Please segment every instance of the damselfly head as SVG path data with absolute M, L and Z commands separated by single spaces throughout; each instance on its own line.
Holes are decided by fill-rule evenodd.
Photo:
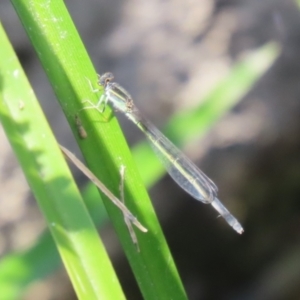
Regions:
M 114 78 L 113 74 L 110 72 L 106 72 L 108 73 L 104 73 L 104 74 L 99 76 L 98 83 L 98 84 L 104 86 L 102 87 L 106 87 L 108 83 L 112 81 Z

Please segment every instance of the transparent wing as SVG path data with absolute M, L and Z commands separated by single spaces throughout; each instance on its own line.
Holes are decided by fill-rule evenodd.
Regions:
M 169 140 L 152 124 L 148 121 L 143 119 L 142 125 L 144 126 L 144 132 L 156 154 L 163 164 L 170 175 L 180 187 L 196 199 L 204 203 L 211 203 L 217 195 L 218 190 L 216 185 L 188 158 Z

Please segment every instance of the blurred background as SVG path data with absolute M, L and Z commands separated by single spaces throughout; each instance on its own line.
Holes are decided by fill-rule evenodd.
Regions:
M 239 236 L 220 219 L 212 208 L 194 200 L 177 186 L 167 175 L 149 191 L 189 299 L 300 299 L 300 173 L 300 8 L 293 0 L 211 0 L 165 1 L 73 0 L 65 2 L 99 73 L 110 71 L 114 73 L 116 80 L 130 92 L 141 111 L 160 129 L 175 114 L 201 106 L 201 102 L 232 69 L 245 54 L 258 49 L 269 42 L 277 42 L 281 52 L 269 69 L 247 90 L 234 107 L 214 124 L 205 135 L 190 141 L 183 149 L 188 155 L 219 186 L 219 197 L 244 226 L 245 233 Z M 31 247 L 45 229 L 44 221 L 3 132 L 0 126 L 0 264 L 8 253 L 23 251 Z M 55 133 L 58 140 L 74 152 L 79 153 L 72 135 L 34 51 L 10 3 L 0 1 L 0 17 Z M 32 283 L 24 292 L 23 299 L 55 299 L 77 299 L 65 272 L 61 267 L 44 279 Z M 113 228 L 107 223 L 100 231 L 128 299 L 142 299 Z M 117 115 L 129 143 L 133 146 L 144 137 L 127 119 Z M 82 187 L 87 182 L 81 175 L 76 175 Z

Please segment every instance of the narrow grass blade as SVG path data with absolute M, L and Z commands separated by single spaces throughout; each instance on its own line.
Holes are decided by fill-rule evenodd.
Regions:
M 104 247 L 100 242 L 97 232 L 93 224 L 55 139 L 50 129 L 32 90 L 1 25 L 0 26 L 0 118 L 4 129 L 23 170 L 27 180 L 45 217 L 60 254 L 77 294 L 80 299 L 124 299 L 124 296 Z M 30 265 L 19 264 L 9 266 L 23 274 L 29 271 Z M 7 290 L 5 286 L 1 289 L 1 299 L 9 299 L 13 291 Z M 3 281 L 0 285 L 5 285 Z

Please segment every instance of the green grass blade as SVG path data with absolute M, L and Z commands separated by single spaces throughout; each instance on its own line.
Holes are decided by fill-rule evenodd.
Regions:
M 100 242 L 97 232 L 92 222 L 60 150 L 23 71 L 1 25 L 0 28 L 0 68 L 1 72 L 0 77 L 1 88 L 0 99 L 0 118 L 4 129 L 23 170 L 29 184 L 45 217 L 60 254 L 77 294 L 80 299 L 124 299 L 124 296 L 104 247 Z M 26 264 L 7 265 L 8 270 L 16 270 L 22 275 L 26 274 L 31 266 Z M 11 290 L 1 289 L 1 299 L 11 299 Z
M 0 281 L 1 299 L 19 299 L 24 294 L 24 290 L 33 282 L 42 280 L 57 270 L 61 265 L 61 260 L 57 251 L 57 248 L 49 231 L 45 231 L 36 242 L 34 246 L 25 251 L 14 253 L 9 253 L 0 260 Z M 108 218 L 104 207 L 101 201 L 98 201 L 99 195 L 94 185 L 88 185 L 84 190 L 83 195 L 84 201 L 95 223 L 100 226 L 105 222 L 107 222 Z
M 69 15 L 62 1 L 24 1 L 12 1 L 28 35 L 38 55 L 72 128 L 89 167 L 106 186 L 117 196 L 120 179 L 119 172 L 121 164 L 126 166 L 125 190 L 126 207 L 135 214 L 143 225 L 150 231 L 146 234 L 136 231 L 141 252 L 137 252 L 135 246 L 132 242 L 121 213 L 109 200 L 103 197 L 108 213 L 111 218 L 139 285 L 145 299 L 167 298 L 178 299 L 186 299 L 186 295 L 164 237 L 145 188 L 138 173 L 124 138 L 115 119 L 108 108 L 106 112 L 107 122 L 97 111 L 87 110 L 79 114 L 82 122 L 89 136 L 84 140 L 80 140 L 77 135 L 74 117 L 80 110 L 82 106 L 82 101 L 88 99 L 96 102 L 99 96 L 92 93 L 86 79 L 97 81 L 95 72 Z

